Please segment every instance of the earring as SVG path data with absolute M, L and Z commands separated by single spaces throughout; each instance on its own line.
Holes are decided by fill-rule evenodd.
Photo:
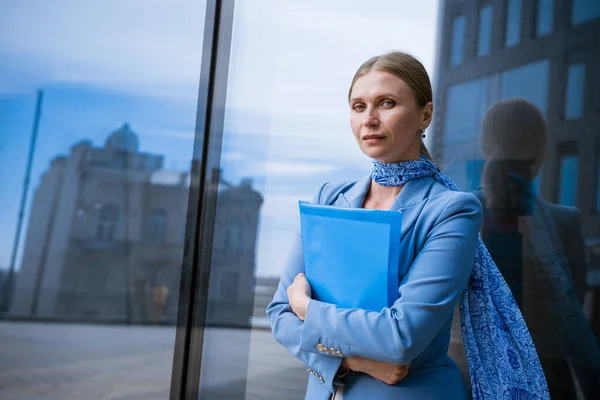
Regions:
M 425 131 L 423 128 L 421 131 L 421 137 L 424 138 L 426 137 L 425 132 Z

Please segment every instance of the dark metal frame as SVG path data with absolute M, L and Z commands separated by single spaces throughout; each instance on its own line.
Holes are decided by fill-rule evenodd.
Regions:
M 171 400 L 198 399 L 204 332 L 206 317 L 211 259 L 212 241 L 220 165 L 220 158 L 223 133 L 224 119 L 235 0 L 207 0 L 197 111 L 196 124 L 186 229 L 186 236 L 182 269 L 178 315 L 170 395 Z

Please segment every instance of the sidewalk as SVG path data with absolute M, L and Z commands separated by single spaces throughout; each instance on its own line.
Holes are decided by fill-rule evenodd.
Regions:
M 0 400 L 85 400 L 108 399 L 114 400 L 169 399 L 169 394 L 175 333 L 175 327 L 112 326 L 21 322 L 0 322 Z M 272 339 L 270 331 L 258 329 L 250 333 L 250 358 L 247 372 L 238 361 L 239 349 L 247 349 L 248 332 L 243 330 L 209 328 L 205 334 L 205 342 L 210 344 L 204 351 L 204 364 L 212 367 L 203 369 L 202 380 L 206 385 L 207 398 L 228 399 L 227 390 L 246 381 L 246 399 L 303 399 L 307 376 L 303 366 Z

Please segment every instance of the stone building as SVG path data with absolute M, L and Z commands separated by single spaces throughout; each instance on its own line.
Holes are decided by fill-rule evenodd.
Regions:
M 104 320 L 174 323 L 176 319 L 184 244 L 190 182 L 190 173 L 163 170 L 163 155 L 139 152 L 139 139 L 126 123 L 110 134 L 103 147 L 95 147 L 88 141 L 81 141 L 72 147 L 69 155 L 56 157 L 42 177 L 33 197 L 22 263 L 11 311 L 13 315 L 62 319 Z M 255 264 L 255 248 L 259 210 L 262 203 L 262 196 L 252 189 L 251 181 L 245 179 L 240 185 L 220 184 L 216 219 L 211 278 L 217 281 L 209 300 L 209 308 L 239 310 L 231 313 L 220 313 L 211 321 L 216 324 L 247 324 L 252 311 Z M 242 304 L 249 304 L 250 311 L 244 315 Z

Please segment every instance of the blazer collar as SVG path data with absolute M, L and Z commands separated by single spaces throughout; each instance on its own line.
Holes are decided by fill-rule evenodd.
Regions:
M 371 183 L 371 175 L 369 174 L 356 182 L 347 192 L 341 194 L 341 196 L 346 203 L 345 206 L 351 208 L 362 208 L 366 194 L 370 187 Z
M 398 195 L 389 210 L 396 211 L 402 208 L 410 206 L 420 202 L 428 197 L 434 181 L 433 177 L 422 177 L 424 178 L 415 179 L 408 181 Z M 370 187 L 371 183 L 371 176 L 368 175 L 357 181 L 347 192 L 341 194 L 341 198 L 345 204 L 339 205 L 351 208 L 362 208 L 363 206 L 366 194 Z

